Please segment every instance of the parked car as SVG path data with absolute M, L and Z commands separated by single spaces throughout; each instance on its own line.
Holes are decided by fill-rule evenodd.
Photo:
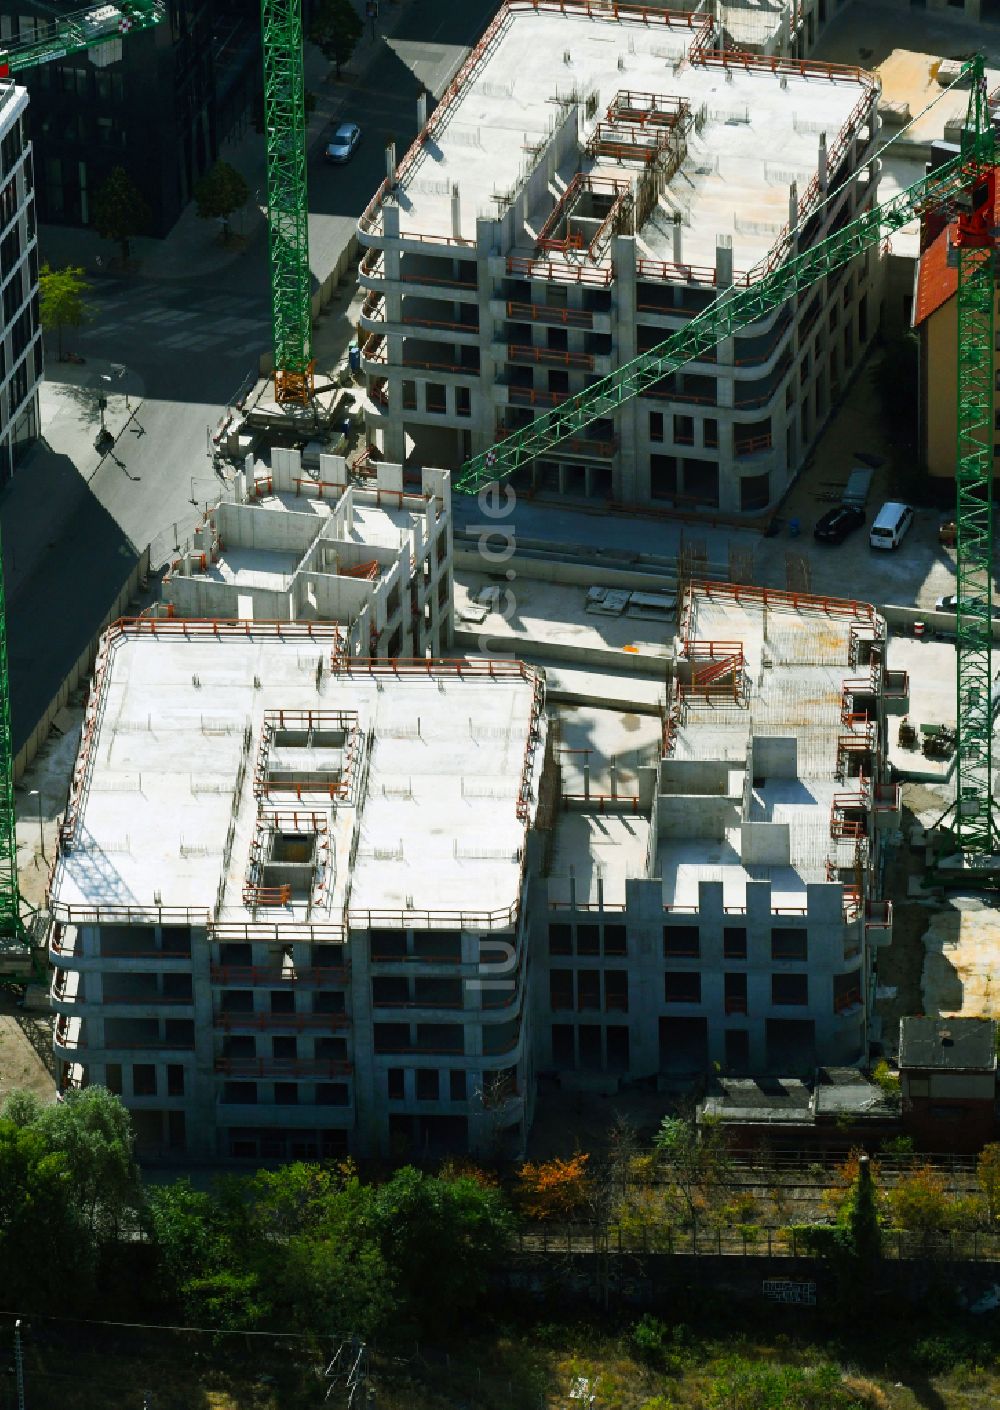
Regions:
M 819 520 L 814 529 L 814 538 L 818 541 L 836 545 L 842 543 L 845 538 L 865 522 L 865 515 L 862 509 L 855 506 L 842 504 L 826 512 Z
M 911 506 L 895 501 L 887 501 L 880 509 L 873 523 L 870 533 L 870 543 L 872 548 L 890 550 L 897 548 L 914 521 L 914 512 Z
M 329 163 L 340 164 L 347 162 L 351 157 L 361 138 L 361 130 L 357 124 L 350 122 L 340 124 L 326 145 L 324 151 L 324 160 Z
M 935 611 L 945 613 L 956 614 L 958 600 L 956 594 L 948 594 L 937 599 L 934 606 Z M 991 610 L 993 618 L 1000 617 L 1000 606 L 992 605 Z M 972 598 L 972 604 L 979 602 L 979 598 Z

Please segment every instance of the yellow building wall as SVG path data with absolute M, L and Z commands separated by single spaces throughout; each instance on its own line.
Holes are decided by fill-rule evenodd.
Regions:
M 926 324 L 925 348 L 926 352 L 927 459 L 929 473 L 933 476 L 954 478 L 957 441 L 957 297 L 952 297 L 929 317 Z M 1000 367 L 1000 359 L 994 351 L 994 390 L 997 385 L 997 372 Z M 987 431 L 995 445 L 1000 442 L 1000 434 L 994 434 L 994 426 Z M 994 454 L 994 475 L 1000 474 L 999 458 Z M 1000 332 L 1000 306 L 998 306 L 996 327 Z
M 951 297 L 927 319 L 925 346 L 927 361 L 925 389 L 927 401 L 927 458 L 929 474 L 953 479 L 955 470 L 957 417 L 957 298 Z

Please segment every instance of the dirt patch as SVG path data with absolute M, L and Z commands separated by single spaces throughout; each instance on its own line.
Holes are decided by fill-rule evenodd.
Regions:
M 52 1018 L 50 1014 L 18 1010 L 16 999 L 12 991 L 0 991 L 0 1101 L 13 1089 L 29 1090 L 45 1102 L 55 1101 L 54 1056 L 52 1052 Z

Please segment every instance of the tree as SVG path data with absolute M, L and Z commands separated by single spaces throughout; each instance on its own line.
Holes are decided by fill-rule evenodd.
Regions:
M 732 1163 L 724 1132 L 720 1123 L 710 1118 L 703 1120 L 700 1131 L 694 1119 L 683 1117 L 664 1117 L 653 1143 L 664 1170 L 683 1200 L 691 1227 L 696 1228 L 700 1215 L 731 1181 Z
M 129 259 L 132 238 L 146 230 L 150 219 L 149 207 L 142 195 L 123 167 L 116 166 L 96 193 L 93 205 L 93 223 L 101 237 L 119 243 L 123 263 Z
M 882 1254 L 881 1229 L 870 1159 L 864 1155 L 858 1161 L 858 1175 L 841 1210 L 841 1219 L 848 1235 L 851 1253 L 861 1274 L 870 1274 Z
M 895 1220 L 902 1229 L 921 1234 L 926 1240 L 931 1234 L 949 1229 L 952 1219 L 952 1203 L 946 1181 L 934 1167 L 926 1165 L 901 1179 L 889 1193 L 889 1200 Z
M 54 270 L 45 262 L 39 274 L 40 316 L 43 328 L 56 330 L 59 361 L 63 359 L 63 327 L 79 327 L 88 318 L 88 309 L 85 299 L 90 287 L 84 276 L 84 268 L 70 265 Z
M 42 1136 L 50 1150 L 63 1156 L 72 1181 L 75 1207 L 96 1246 L 110 1245 L 138 1219 L 144 1203 L 140 1174 L 133 1153 L 134 1142 L 129 1113 L 118 1098 L 100 1085 L 69 1091 L 62 1102 L 40 1109 L 30 1127 Z
M 72 1174 L 65 1156 L 52 1151 L 39 1130 L 0 1118 L 0 1267 L 4 1268 L 0 1294 L 0 1304 L 11 1311 L 45 1310 L 51 1299 L 66 1298 L 67 1287 L 77 1295 L 90 1283 L 91 1263 L 73 1207 L 74 1195 Z
M 228 240 L 230 233 L 230 216 L 245 205 L 250 195 L 248 184 L 240 173 L 225 161 L 219 161 L 199 180 L 194 190 L 197 214 L 201 219 L 220 219 L 223 223 L 223 239 Z
M 428 1327 L 454 1324 L 467 1315 L 486 1290 L 490 1275 L 508 1246 L 513 1227 L 512 1215 L 500 1190 L 463 1174 L 451 1180 L 432 1176 L 406 1166 L 373 1192 L 370 1223 L 401 1300 L 413 1319 Z
M 557 1158 L 537 1164 L 525 1163 L 518 1169 L 516 1191 L 517 1203 L 527 1217 L 537 1220 L 570 1218 L 588 1202 L 591 1193 L 587 1167 L 589 1156 L 579 1153 L 568 1160 Z
M 363 31 L 362 21 L 350 0 L 319 0 L 307 33 L 308 39 L 317 46 L 326 58 L 335 64 L 336 78 L 340 77 L 342 65 L 348 62 Z
M 986 1201 L 988 1221 L 992 1225 L 1000 1215 L 1000 1143 L 989 1143 L 982 1149 L 977 1162 L 977 1180 Z

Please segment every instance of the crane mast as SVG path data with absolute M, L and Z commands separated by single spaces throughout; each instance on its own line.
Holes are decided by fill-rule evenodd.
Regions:
M 678 332 L 464 463 L 455 481 L 456 491 L 472 494 L 491 483 L 506 480 L 521 467 L 643 393 L 746 326 L 762 318 L 914 220 L 932 211 L 957 220 L 953 251 L 958 262 L 958 447 L 956 464 L 957 526 L 957 799 L 953 821 L 960 850 L 969 862 L 983 868 L 996 849 L 997 833 L 992 796 L 992 466 L 996 148 L 987 100 L 983 58 L 977 55 L 965 65 L 961 81 L 973 83 L 959 155 L 810 248 L 805 249 L 746 287 L 726 289 Z
M 311 278 L 309 258 L 305 104 L 301 0 L 261 0 L 268 216 L 275 393 L 279 405 L 309 405 L 313 390 L 313 365 L 311 351 Z
M 958 263 L 958 412 L 956 460 L 957 654 L 957 771 L 954 828 L 960 851 L 981 866 L 996 852 L 997 832 L 992 786 L 992 579 L 993 533 L 992 476 L 994 406 L 994 350 L 996 183 L 994 140 L 987 102 L 985 76 L 980 63 L 975 74 L 960 152 L 971 182 L 959 204 L 953 247 Z

